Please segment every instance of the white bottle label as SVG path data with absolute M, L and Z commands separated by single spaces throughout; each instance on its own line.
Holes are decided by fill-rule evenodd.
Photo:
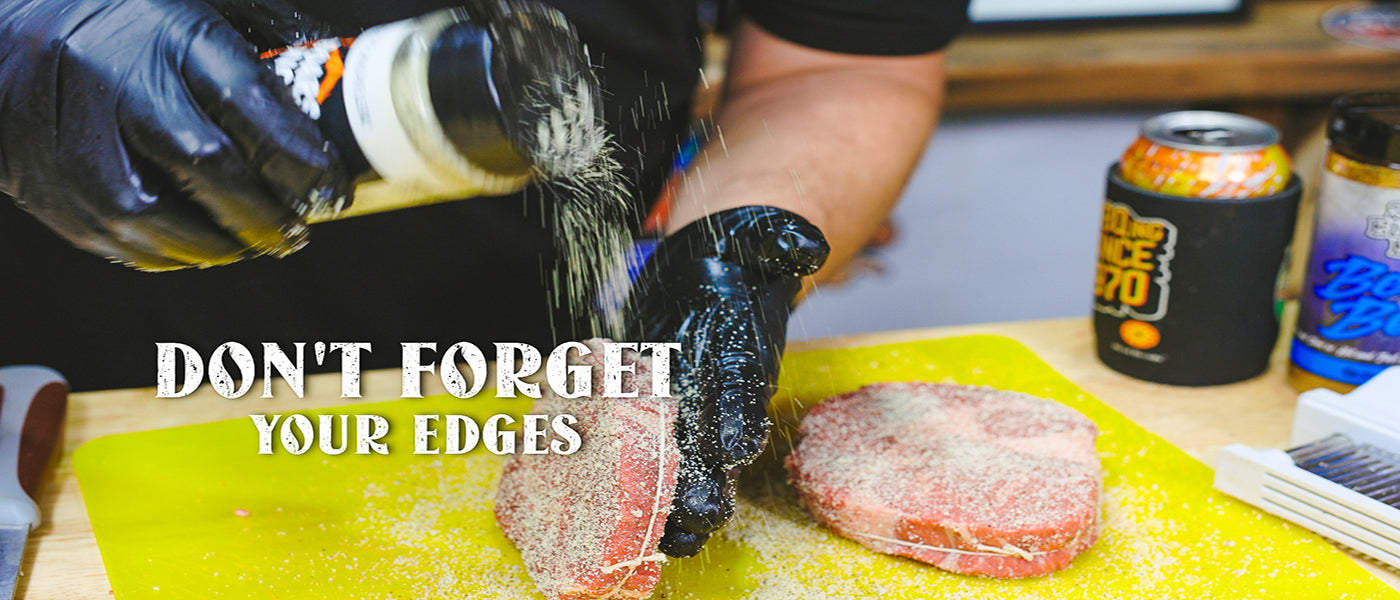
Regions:
M 371 28 L 355 39 L 352 52 L 347 55 L 342 87 L 348 121 L 366 159 L 381 177 L 392 183 L 413 183 L 443 194 L 461 186 L 458 182 L 441 180 L 411 139 L 405 126 L 395 111 L 391 81 L 398 49 L 416 28 L 412 21 L 402 21 Z

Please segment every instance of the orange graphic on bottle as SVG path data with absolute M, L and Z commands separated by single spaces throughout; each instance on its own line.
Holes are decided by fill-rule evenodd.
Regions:
M 1130 320 L 1123 322 L 1119 329 L 1120 338 L 1129 346 L 1141 350 L 1146 350 L 1156 347 L 1161 341 L 1161 333 L 1154 325 L 1141 321 Z

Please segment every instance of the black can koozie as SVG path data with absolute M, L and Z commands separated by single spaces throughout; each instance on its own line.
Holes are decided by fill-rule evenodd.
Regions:
M 1218 385 L 1247 379 L 1265 371 L 1280 329 L 1276 307 L 1280 274 L 1293 233 L 1302 186 L 1297 176 L 1278 194 L 1253 198 L 1217 200 L 1172 196 L 1140 189 L 1120 179 L 1116 163 L 1109 172 L 1095 288 L 1094 319 L 1098 356 L 1110 368 L 1137 378 L 1160 383 L 1193 386 Z

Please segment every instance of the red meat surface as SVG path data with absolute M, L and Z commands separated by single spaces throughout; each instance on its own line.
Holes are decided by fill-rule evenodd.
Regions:
M 662 557 L 657 550 L 671 506 L 680 456 L 672 431 L 678 407 L 675 400 L 653 396 L 649 361 L 633 352 L 624 353 L 624 363 L 636 365 L 635 375 L 623 375 L 623 390 L 639 389 L 638 398 L 602 397 L 602 340 L 588 340 L 592 354 L 570 363 L 594 366 L 593 396 L 575 399 L 564 399 L 548 391 L 536 402 L 531 414 L 571 414 L 579 420 L 574 428 L 583 440 L 579 450 L 571 455 L 513 455 L 503 472 L 495 508 L 497 521 L 508 538 L 515 544 L 536 587 L 549 599 L 566 600 L 617 598 L 647 598 L 657 584 Z
M 1034 576 L 1062 569 L 1098 539 L 1103 474 L 1095 451 L 1096 426 L 1084 416 L 1062 404 L 1024 394 L 979 387 L 913 382 L 876 384 L 821 402 L 805 416 L 798 430 L 802 440 L 785 462 L 789 476 L 811 514 L 825 526 L 878 552 L 909 557 L 957 573 L 1006 578 Z

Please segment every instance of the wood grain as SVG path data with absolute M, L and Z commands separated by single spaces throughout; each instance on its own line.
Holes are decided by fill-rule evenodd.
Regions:
M 1322 31 L 1318 21 L 1325 11 L 1339 3 L 1334 0 L 1256 1 L 1253 15 L 1246 22 L 1231 24 L 1144 26 L 1038 32 L 976 33 L 963 36 L 950 47 L 948 63 L 948 109 L 953 110 L 995 109 L 1087 105 L 1325 99 L 1345 92 L 1400 85 L 1400 53 L 1370 49 L 1335 40 Z
M 1287 441 L 1296 394 L 1283 380 L 1285 357 L 1280 346 L 1270 373 L 1246 382 L 1210 388 L 1181 388 L 1142 382 L 1111 371 L 1095 360 L 1089 320 L 1077 318 L 926 329 L 846 337 L 793 344 L 790 350 L 849 347 L 974 334 L 1000 334 L 1020 341 L 1061 373 L 1099 399 L 1208 464 L 1213 464 L 1220 447 L 1238 441 L 1256 447 L 1282 447 Z M 48 486 L 40 502 L 48 520 L 29 543 L 18 597 L 30 600 L 65 600 L 109 597 L 109 588 L 72 467 L 71 453 L 80 444 L 103 435 L 241 418 L 253 413 L 280 412 L 350 404 L 358 401 L 339 399 L 339 375 L 308 376 L 306 399 L 297 399 L 285 390 L 277 391 L 278 399 L 227 400 L 212 393 L 207 387 L 188 398 L 173 400 L 156 399 L 151 388 L 80 394 L 72 396 L 64 454 L 53 485 Z M 365 398 L 382 400 L 399 397 L 399 370 L 368 372 L 363 381 Z M 1360 560 L 1393 586 L 1400 586 L 1400 577 Z M 426 384 L 424 394 L 439 393 L 441 388 Z
M 1001 33 L 975 32 L 962 35 L 948 48 L 946 109 L 953 112 L 1162 104 L 1224 104 L 1237 111 L 1262 105 L 1278 111 L 1280 104 L 1324 104 L 1341 93 L 1400 86 L 1400 53 L 1363 47 L 1331 38 L 1319 27 L 1322 14 L 1340 3 L 1335 0 L 1258 0 L 1249 19 L 1238 23 L 1109 26 L 1069 29 L 1049 27 L 1039 31 L 1027 28 Z M 706 40 L 704 78 L 696 93 L 695 115 L 709 115 L 719 100 L 729 47 L 725 38 L 713 35 Z

